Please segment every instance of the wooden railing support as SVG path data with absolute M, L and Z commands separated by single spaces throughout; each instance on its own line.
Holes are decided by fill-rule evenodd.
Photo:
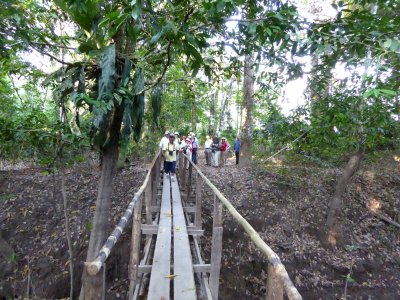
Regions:
M 196 196 L 195 211 L 195 215 L 194 224 L 197 229 L 201 229 L 202 225 L 202 216 L 201 212 L 202 204 L 202 196 L 203 182 L 201 177 L 197 172 L 196 175 Z
M 178 167 L 179 173 L 179 179 L 182 180 L 183 174 L 183 163 L 185 159 L 185 155 L 183 153 L 179 153 Z
M 182 179 L 181 184 L 182 190 L 186 190 L 186 188 L 187 176 L 186 178 L 188 163 L 188 159 L 185 154 L 184 157 L 184 164 L 182 172 Z
M 187 180 L 186 187 L 186 199 L 185 199 L 187 203 L 190 201 L 192 189 L 192 164 L 189 164 Z
M 151 225 L 153 221 L 152 218 L 152 214 L 151 210 L 152 204 L 152 195 L 153 197 L 152 188 L 152 182 L 149 180 L 147 184 L 144 192 L 145 202 L 146 219 L 146 223 L 149 225 Z M 154 173 L 154 170 L 153 171 Z
M 273 266 L 273 264 L 269 263 L 268 266 L 268 275 L 266 291 L 267 291 L 265 300 L 282 300 L 283 298 L 283 284 L 281 279 L 277 271 L 277 266 Z
M 140 262 L 139 257 L 140 252 L 141 234 L 141 222 L 142 202 L 142 198 L 141 196 L 135 204 L 134 209 L 133 222 L 131 240 L 131 250 L 130 257 L 128 274 L 130 282 L 129 291 L 129 299 L 131 300 L 132 298 L 138 275 L 138 266 Z
M 212 236 L 211 257 L 211 267 L 209 281 L 209 285 L 213 300 L 214 299 L 218 299 L 219 283 L 222 253 L 222 238 L 223 234 L 222 219 L 222 205 L 214 194 L 214 203 L 213 226 Z
M 105 275 L 106 271 L 106 265 L 104 262 L 102 269 L 103 270 L 102 275 L 102 298 L 100 299 L 105 300 L 106 298 L 106 279 L 105 281 L 106 277 Z

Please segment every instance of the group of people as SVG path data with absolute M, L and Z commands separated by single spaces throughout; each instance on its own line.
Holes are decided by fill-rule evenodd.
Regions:
M 178 132 L 172 132 L 166 131 L 164 136 L 161 140 L 159 146 L 164 158 L 164 172 L 170 175 L 173 181 L 176 173 L 176 167 L 179 156 L 179 152 L 189 156 L 193 163 L 197 164 L 197 158 L 199 146 L 199 141 L 193 132 L 189 133 L 189 135 L 180 137 Z M 208 136 L 206 136 L 204 147 L 206 161 L 206 165 L 217 167 L 226 165 L 226 162 L 230 146 L 226 138 L 222 137 L 221 141 L 217 135 L 212 139 Z M 236 158 L 236 164 L 239 164 L 239 156 L 241 143 L 239 137 L 236 137 L 234 144 L 234 150 Z
M 197 164 L 197 156 L 199 145 L 198 139 L 192 131 L 187 137 L 185 136 L 180 137 L 178 132 L 172 132 L 166 131 L 164 136 L 161 140 L 159 146 L 163 154 L 164 160 L 164 172 L 170 175 L 173 181 L 176 173 L 176 165 L 179 158 L 179 152 L 189 156 L 193 163 Z

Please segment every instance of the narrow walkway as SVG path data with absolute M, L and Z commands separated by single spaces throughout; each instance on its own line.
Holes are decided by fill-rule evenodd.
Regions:
M 186 223 L 179 188 L 176 178 L 170 179 L 168 175 L 164 175 L 159 223 L 149 286 L 148 299 L 152 300 L 169 299 L 172 293 L 174 299 L 183 299 L 187 300 L 196 299 L 196 291 L 190 246 Z M 173 290 L 170 289 L 172 283 Z

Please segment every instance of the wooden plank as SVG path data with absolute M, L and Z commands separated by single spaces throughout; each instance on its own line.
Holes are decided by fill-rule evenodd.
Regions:
M 160 219 L 158 229 L 158 233 L 155 248 L 152 266 L 152 270 L 149 287 L 148 298 L 150 300 L 158 300 L 162 299 L 166 300 L 170 299 L 170 279 L 168 276 L 170 275 L 171 239 L 171 207 L 170 184 L 170 180 L 165 173 L 163 181 L 163 191 L 161 205 Z
M 174 277 L 174 298 L 185 300 L 196 299 L 196 290 L 194 278 L 193 265 L 190 246 L 184 213 L 178 185 L 176 181 L 171 181 L 172 193 L 173 221 L 174 252 L 174 273 L 177 277 Z
M 189 164 L 187 180 L 186 185 L 186 189 L 185 187 L 186 192 L 186 196 L 185 198 L 187 204 L 189 202 L 191 198 L 192 186 L 192 164 Z

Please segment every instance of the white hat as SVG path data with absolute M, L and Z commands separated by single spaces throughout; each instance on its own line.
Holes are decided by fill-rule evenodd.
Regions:
M 165 131 L 165 135 L 169 135 L 171 133 L 168 131 L 169 130 Z
M 177 131 L 173 134 L 178 135 L 179 135 L 179 131 L 178 133 Z

